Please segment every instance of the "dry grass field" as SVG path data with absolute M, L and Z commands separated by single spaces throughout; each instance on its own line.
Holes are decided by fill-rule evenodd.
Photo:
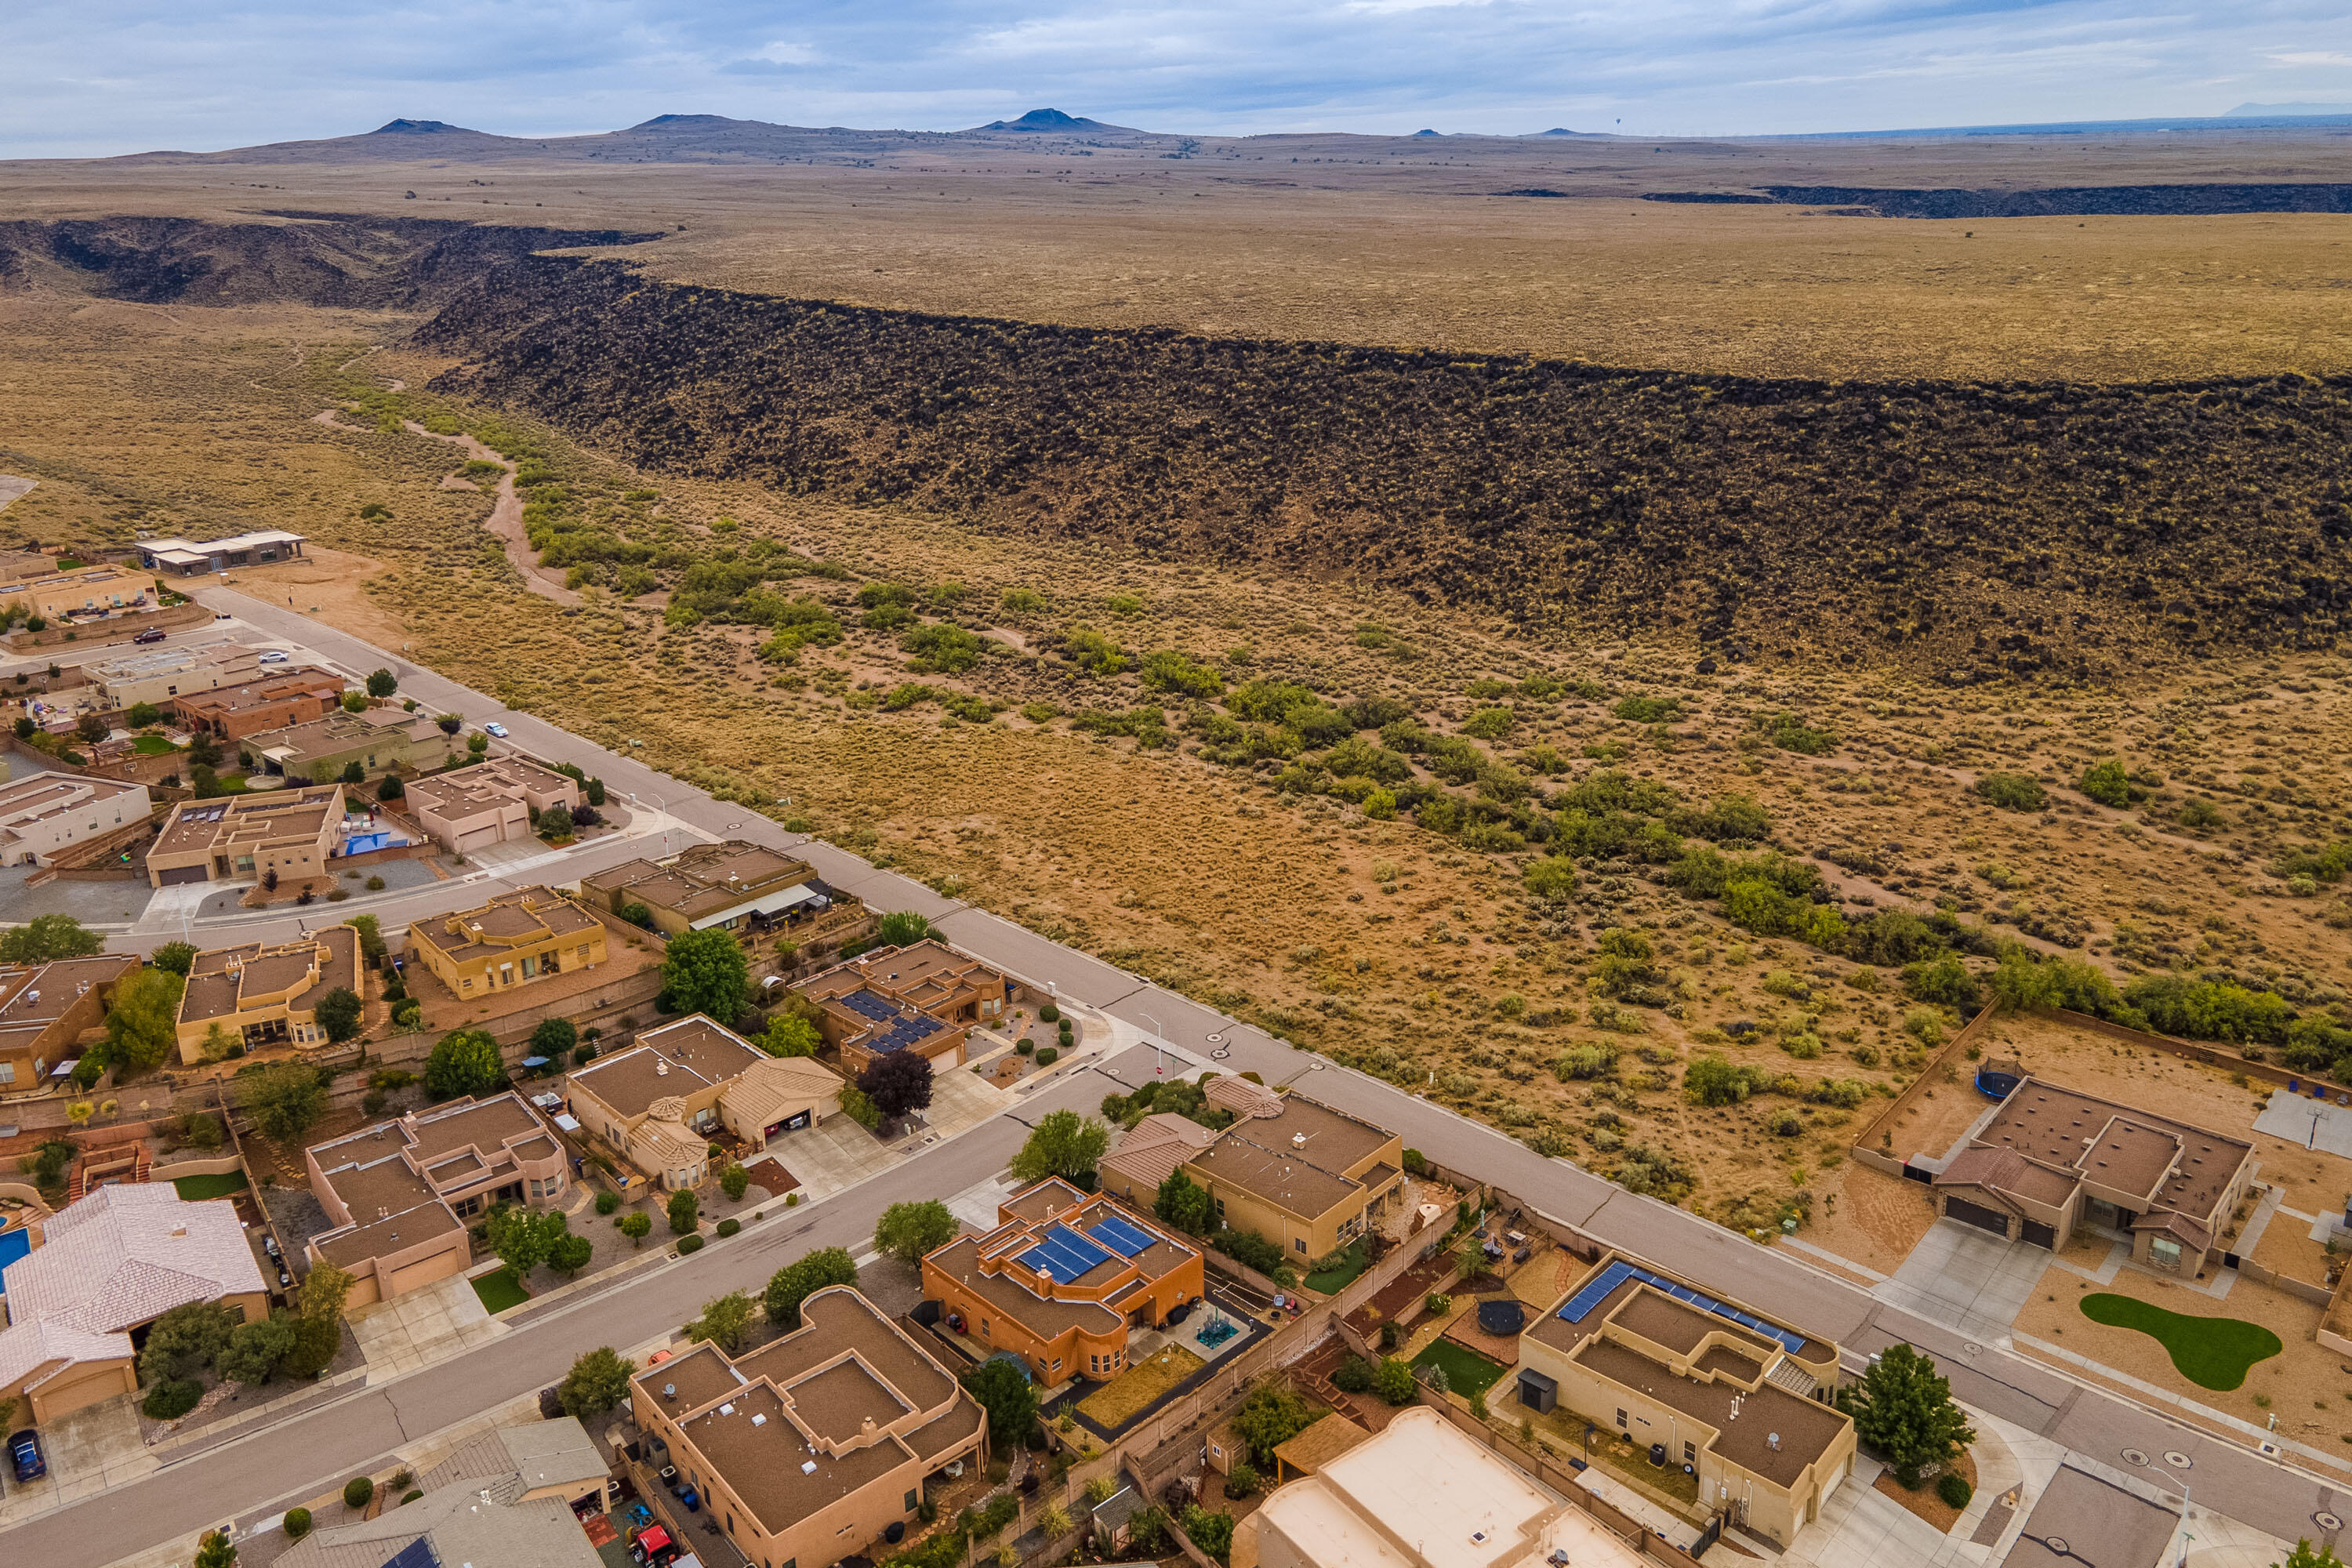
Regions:
M 1645 144 L 1297 137 L 1205 143 L 1182 159 L 1165 147 L 928 142 L 871 151 L 866 168 L 820 148 L 812 163 L 620 163 L 520 159 L 494 163 L 0 163 L 0 209 L 20 218 L 163 214 L 267 222 L 273 211 L 350 212 L 667 231 L 631 258 L 670 279 L 901 309 L 1104 326 L 1170 324 L 1202 332 L 1536 354 L 1615 365 L 1813 377 L 2142 380 L 2345 370 L 2352 354 L 2343 289 L 2352 285 L 2352 215 L 1927 220 L 1840 216 L 1816 208 L 1646 203 L 1644 191 L 1736 191 L 1773 184 L 1934 188 L 2345 179 L 2345 137 L 2316 132 L 2258 137 Z M 1528 189 L 1566 192 L 1550 199 L 1496 195 Z
M 453 363 L 407 343 L 420 315 L 282 305 L 128 304 L 33 283 L 0 290 L 0 470 L 41 481 L 5 513 L 10 538 L 93 551 L 149 533 L 291 527 L 320 548 L 289 593 L 314 613 L 678 774 L 1572 1156 L 1748 1227 L 1805 1212 L 1832 1247 L 1888 1271 L 1926 1221 L 1915 1191 L 1843 1163 L 1845 1138 L 1962 1015 L 1906 995 L 1895 964 L 1846 957 L 1669 884 L 1666 858 L 1617 829 L 1681 833 L 1741 796 L 1853 925 L 1909 909 L 2098 963 L 2119 982 L 2171 969 L 2268 987 L 2312 1017 L 2343 1005 L 2352 915 L 2336 880 L 2273 875 L 2284 852 L 2346 833 L 2352 667 L 2332 655 L 2140 650 L 2115 685 L 1931 687 L 1867 646 L 1721 668 L 1680 636 L 1526 627 L 1285 565 L 1153 555 L 1114 529 L 1085 539 L 997 529 L 626 465 L 524 416 L 424 390 Z M 932 312 L 1556 356 L 1613 364 L 1796 376 L 2155 379 L 2352 370 L 2352 216 L 1913 221 L 1775 206 L 1650 204 L 1640 194 L 1784 183 L 1969 186 L 2333 178 L 2337 144 L 2311 141 L 1623 146 L 1272 139 L 1191 149 L 927 143 L 801 163 L 126 162 L 0 165 L 0 205 L 16 218 L 149 215 L 281 224 L 270 212 L 354 212 L 664 232 L 625 253 L 662 279 Z M 491 498 L 456 475 L 465 454 L 401 427 L 405 417 L 519 442 L 545 515 L 644 559 L 642 584 L 610 552 L 569 568 L 576 605 L 531 592 L 485 523 Z M 1264 681 L 1310 687 L 1306 724 L 1358 701 L 1357 761 L 1460 820 L 1442 834 L 1381 806 L 1372 776 L 1318 772 L 1286 719 L 1239 706 Z M 1572 894 L 1526 886 L 1548 814 L 1593 829 Z M 751 561 L 770 619 L 692 612 L 691 572 Z M 1758 1089 L 1733 1106 L 1691 1104 L 1682 1072 L 1706 1053 L 1750 1069 Z M 2137 796 L 2116 809 L 2075 791 L 2088 764 L 2115 758 Z M 1972 787 L 1992 772 L 2041 780 L 2039 806 L 2001 810 Z M 979 640 L 964 668 L 907 646 L 930 627 Z M 769 641 L 783 609 L 838 628 L 792 647 Z M 1142 684 L 1158 653 L 1210 700 Z M 1737 859 L 1753 837 L 1706 829 Z

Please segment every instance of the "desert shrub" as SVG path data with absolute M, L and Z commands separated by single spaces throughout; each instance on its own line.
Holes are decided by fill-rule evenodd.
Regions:
M 342 1489 L 342 1496 L 346 1506 L 355 1510 L 364 1509 L 374 1495 L 374 1482 L 368 1476 L 357 1476 L 348 1481 Z
M 2030 774 L 2010 772 L 1991 772 L 1979 776 L 1974 790 L 1981 798 L 2003 809 L 2021 812 L 2041 811 L 2047 805 L 2047 795 L 2042 784 Z
M 2078 784 L 2080 793 L 2102 804 L 2116 807 L 2129 805 L 2132 796 L 2132 787 L 2125 769 L 2118 760 L 2107 759 L 2092 765 L 2082 774 Z
M 706 1244 L 706 1238 L 698 1234 L 685 1236 L 677 1244 L 677 1250 L 680 1255 L 687 1255 L 699 1250 Z
M 192 1380 L 173 1380 L 157 1383 L 142 1400 L 141 1408 L 143 1414 L 153 1420 L 173 1420 L 192 1411 L 202 1400 L 204 1390 L 200 1384 Z
M 1333 1373 L 1332 1383 L 1345 1393 L 1356 1394 L 1368 1392 L 1371 1389 L 1376 1364 L 1368 1357 L 1352 1355 Z
M 282 1520 L 282 1527 L 289 1539 L 298 1541 L 308 1534 L 312 1526 L 312 1515 L 308 1509 L 297 1507 L 287 1511 Z
M 1597 1079 L 1613 1071 L 1618 1058 L 1618 1048 L 1612 1044 L 1586 1043 L 1569 1047 L 1556 1058 L 1552 1065 L 1553 1073 L 1563 1081 Z
M 1905 966 L 1901 977 L 1905 993 L 1913 1000 L 1971 1011 L 1980 1004 L 1981 996 L 1979 984 L 1957 957 L 1948 954 L 1932 962 L 1915 963 Z
M 1939 1500 L 1948 1507 L 1956 1509 L 1966 1509 L 1972 1497 L 1972 1488 L 1965 1479 L 1958 1474 L 1948 1472 L 1938 1479 L 1936 1489 Z
M 602 1191 L 597 1194 L 595 1200 L 595 1211 L 601 1216 L 610 1215 L 618 1209 L 621 1200 L 618 1194 L 609 1191 Z

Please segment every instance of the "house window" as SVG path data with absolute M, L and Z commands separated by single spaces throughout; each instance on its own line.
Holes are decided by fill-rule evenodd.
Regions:
M 918 1495 L 915 1489 L 908 1489 L 904 1495 L 902 1512 L 913 1512 L 918 1505 Z
M 1683 1444 L 1683 1452 L 1684 1461 L 1687 1464 L 1695 1463 L 1696 1455 L 1695 1443 L 1686 1439 Z
M 1627 1411 L 1622 1407 L 1615 1410 L 1615 1423 L 1620 1429 L 1628 1429 L 1628 1419 Z
M 462 989 L 470 991 L 473 988 L 474 981 L 472 977 L 465 977 L 462 983 Z
M 12 1062 L 0 1062 L 0 1084 L 14 1083 L 16 1077 L 16 1064 Z
M 534 976 L 537 972 L 537 960 L 531 956 L 525 956 L 520 960 L 521 976 L 527 980 Z
M 1307 1240 L 1303 1237 L 1295 1237 L 1294 1242 L 1294 1249 L 1300 1253 L 1304 1253 L 1307 1250 Z
M 2181 1266 L 2182 1247 L 2179 1241 L 2166 1237 L 2158 1237 L 2151 1239 L 2149 1252 L 2150 1260 L 2157 1268 L 2177 1272 Z

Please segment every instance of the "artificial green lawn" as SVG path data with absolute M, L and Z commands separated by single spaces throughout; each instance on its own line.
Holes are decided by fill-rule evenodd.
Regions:
M 2240 1387 L 2252 1364 L 2282 1352 L 2283 1345 L 2277 1335 L 2262 1326 L 2238 1320 L 2184 1315 L 2126 1296 L 2101 1292 L 2084 1297 L 2080 1303 L 2083 1313 L 2094 1321 L 2147 1333 L 2165 1346 L 2177 1370 L 2187 1379 L 2210 1391 L 2230 1391 Z
M 1413 1366 L 1438 1365 L 1444 1370 L 1451 1391 L 1467 1399 L 1484 1393 L 1504 1375 L 1506 1367 L 1441 1337 L 1413 1358 Z
M 170 741 L 160 735 L 142 735 L 133 738 L 133 752 L 142 755 L 154 755 L 164 754 L 179 750 Z
M 510 1268 L 503 1268 L 493 1273 L 475 1278 L 470 1282 L 488 1312 L 494 1315 L 526 1301 L 530 1297 Z
M 225 1173 L 190 1176 L 174 1179 L 173 1184 L 180 1198 L 185 1201 L 203 1201 L 222 1198 L 247 1189 L 249 1184 L 245 1172 L 237 1171 Z
M 1341 1251 L 1342 1261 L 1338 1268 L 1306 1275 L 1303 1283 L 1307 1289 L 1327 1295 L 1338 1292 L 1360 1276 L 1369 1264 L 1367 1243 L 1360 1237 Z

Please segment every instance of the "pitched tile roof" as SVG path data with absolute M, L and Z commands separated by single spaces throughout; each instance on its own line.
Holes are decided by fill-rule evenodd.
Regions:
M 53 1216 L 44 1226 L 45 1245 L 7 1267 L 4 1279 L 12 1320 L 54 1319 L 98 1333 L 136 1327 L 181 1304 L 268 1289 L 240 1222 L 230 1201 L 184 1202 L 168 1184 L 105 1185 Z

